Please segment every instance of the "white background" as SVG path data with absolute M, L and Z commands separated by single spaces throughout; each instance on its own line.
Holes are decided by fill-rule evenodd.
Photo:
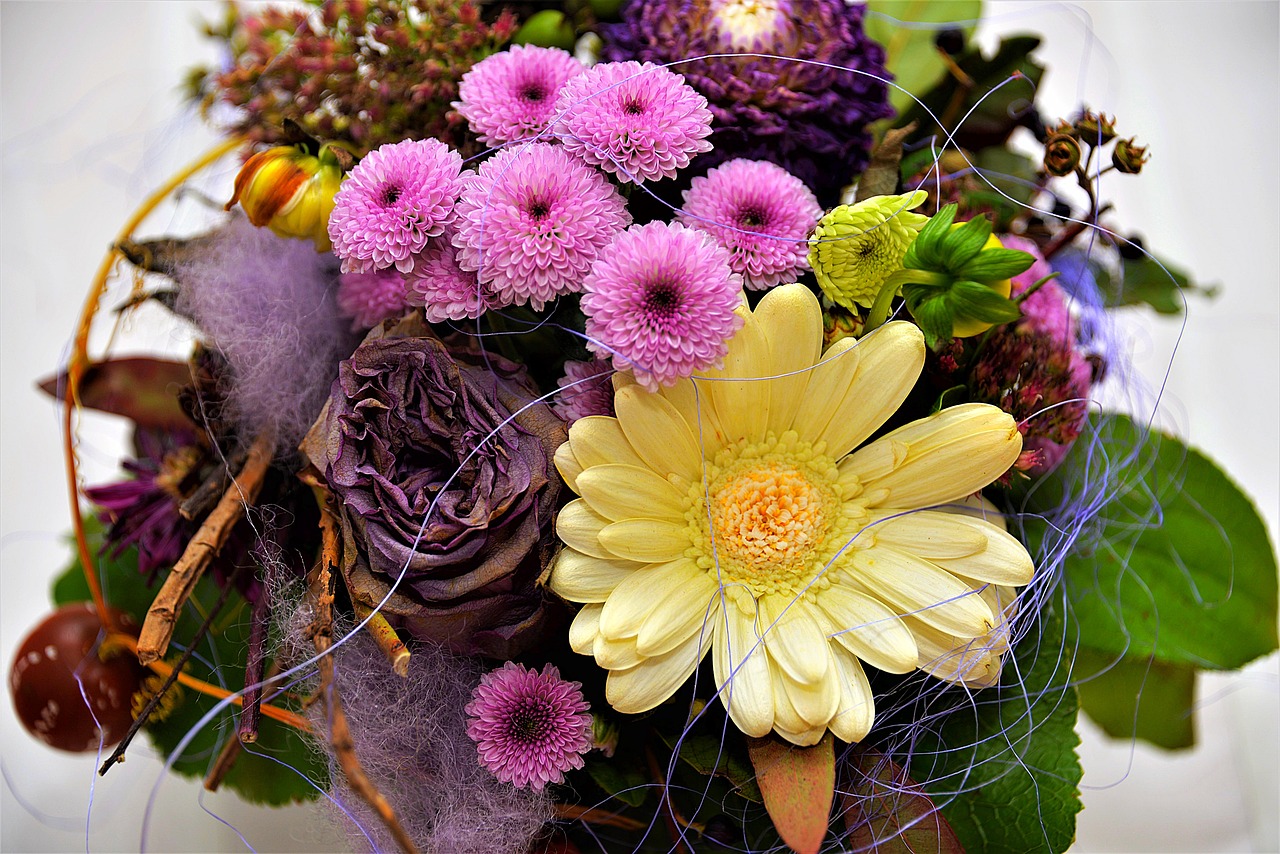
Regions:
M 1225 291 L 1214 301 L 1192 298 L 1188 325 L 1143 314 L 1132 324 L 1134 359 L 1154 387 L 1177 346 L 1160 420 L 1218 459 L 1258 501 L 1275 539 L 1280 510 L 1277 439 L 1280 422 L 1280 271 L 1277 264 L 1277 82 L 1278 7 L 1275 3 L 1092 3 L 1071 7 L 1047 3 L 991 3 L 985 33 L 1031 30 L 1047 37 L 1040 54 L 1052 68 L 1041 95 L 1043 112 L 1066 114 L 1082 101 L 1118 116 L 1122 132 L 1151 145 L 1153 158 L 1140 179 L 1116 176 L 1103 187 L 1124 222 L 1141 229 L 1149 246 L 1186 266 L 1200 281 L 1222 283 Z M 216 3 L 0 3 L 3 159 L 0 308 L 0 660 L 6 668 L 20 637 L 47 609 L 48 582 L 67 559 L 68 516 L 55 408 L 32 388 L 62 360 L 89 280 L 118 227 L 146 194 L 215 139 L 179 101 L 177 86 L 189 64 L 215 59 L 194 23 L 217 15 Z M 1239 673 L 1201 681 L 1197 749 L 1174 754 L 1107 740 L 1082 722 L 1085 800 L 1076 851 L 1277 851 L 1277 730 L 1280 726 L 1280 669 L 1275 655 Z M 223 795 L 200 798 L 199 787 L 162 777 L 141 740 L 122 765 L 93 788 L 91 850 L 137 850 L 147 797 L 159 792 L 147 841 L 149 850 L 243 850 L 244 845 L 215 815 L 236 827 L 256 850 L 330 850 L 339 844 L 309 809 L 258 810 Z M 8 851 L 82 850 L 95 761 L 50 751 L 25 736 L 2 702 L 0 744 L 5 780 L 0 786 L 0 849 Z M 110 479 L 122 448 L 122 431 L 108 419 L 84 419 L 82 455 L 87 483 Z M 117 352 L 185 349 L 187 336 L 142 313 L 125 331 Z M 141 232 L 153 234 L 191 227 L 191 221 L 166 206 Z M 230 173 L 214 172 L 206 185 L 219 200 L 229 195 Z

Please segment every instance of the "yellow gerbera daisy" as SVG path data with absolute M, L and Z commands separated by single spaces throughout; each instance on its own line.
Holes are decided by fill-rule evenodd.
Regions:
M 564 507 L 556 528 L 565 545 L 553 567 L 548 584 L 560 597 L 584 604 L 570 627 L 571 646 L 608 670 L 606 698 L 621 713 L 642 713 L 672 696 L 711 649 L 717 687 L 731 718 L 744 733 L 759 737 L 773 730 L 797 745 L 815 744 L 827 729 L 849 743 L 864 738 L 874 719 L 873 697 L 861 663 L 898 674 L 922 667 L 942 678 L 984 685 L 997 672 L 1010 586 L 1028 583 L 1034 568 L 1024 547 L 1000 527 L 972 516 L 925 508 L 960 501 L 1004 473 L 1021 451 L 1021 438 L 1010 415 L 984 403 L 951 407 L 856 449 L 900 407 L 923 367 L 924 342 L 916 325 L 894 321 L 861 339 L 842 339 L 821 354 L 822 320 L 817 299 L 797 283 L 771 290 L 753 313 L 742 305 L 743 327 L 730 342 L 724 366 L 651 393 L 619 373 L 615 417 L 593 416 L 578 420 L 555 457 L 561 474 L 580 498 Z

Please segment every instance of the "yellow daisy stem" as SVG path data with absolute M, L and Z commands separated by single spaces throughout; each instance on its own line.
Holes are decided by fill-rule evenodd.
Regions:
M 221 143 L 179 172 L 147 198 L 124 225 L 98 269 L 81 312 L 67 368 L 67 400 L 63 415 L 63 448 L 71 505 L 72 522 L 79 555 L 89 589 L 100 619 L 107 630 L 115 630 L 114 619 L 107 607 L 98 579 L 94 559 L 88 544 L 81 508 L 75 435 L 73 428 L 73 416 L 80 408 L 79 389 L 82 378 L 91 363 L 88 354 L 88 340 L 93 321 L 112 269 L 121 254 L 117 245 L 131 237 L 133 232 L 156 207 L 190 177 L 210 165 L 241 144 L 244 138 L 237 135 Z
M 901 269 L 887 277 L 871 308 L 863 331 L 864 335 L 881 326 L 888 318 L 893 300 L 902 286 L 908 284 L 920 284 L 940 286 L 947 284 L 951 280 L 946 275 L 923 270 L 909 269 Z

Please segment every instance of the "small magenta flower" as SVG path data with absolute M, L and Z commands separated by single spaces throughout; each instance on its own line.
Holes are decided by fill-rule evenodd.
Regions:
M 553 126 L 567 150 L 586 162 L 615 174 L 619 180 L 638 183 L 672 177 L 697 155 L 712 150 L 708 138 L 713 117 L 705 98 L 685 83 L 683 76 L 653 64 L 630 61 L 599 64 L 566 82 L 555 105 L 558 118 Z
M 609 360 L 596 359 L 589 361 L 567 360 L 564 365 L 565 376 L 556 381 L 561 390 L 551 406 L 562 419 L 571 424 L 581 418 L 593 415 L 613 416 L 615 412 L 613 403 L 614 391 L 611 379 L 614 370 Z
M 582 755 L 593 746 L 592 718 L 578 682 L 564 681 L 555 666 L 548 664 L 540 672 L 509 661 L 502 668 L 484 674 L 465 710 L 469 718 L 468 734 L 477 744 L 479 763 L 501 780 L 519 788 L 529 787 L 540 792 L 547 783 L 563 783 L 565 771 L 583 767 Z
M 343 273 L 340 278 L 336 299 L 341 314 L 353 318 L 352 331 L 367 330 L 387 319 L 403 314 L 409 305 L 406 299 L 406 285 L 404 277 L 393 268 L 369 273 Z
M 414 255 L 422 250 L 429 239 L 440 235 L 451 222 L 456 202 L 462 188 L 460 155 L 438 140 L 408 140 L 383 146 L 369 153 L 355 166 L 337 194 L 328 229 L 335 253 L 342 261 L 342 271 L 366 273 L 395 266 L 402 273 L 412 270 Z
M 452 243 L 458 248 L 457 261 L 462 269 L 475 272 L 503 304 L 531 304 L 536 311 L 560 295 L 576 291 L 600 254 L 631 221 L 622 197 L 600 172 L 585 165 L 560 147 L 542 143 L 530 143 L 501 150 L 465 179 L 465 189 L 457 207 L 459 221 Z
M 602 356 L 612 356 L 615 369 L 633 371 L 637 382 L 652 391 L 704 368 L 720 366 L 727 350 L 727 341 L 744 323 L 734 310 L 741 301 L 742 277 L 731 270 L 729 252 L 705 234 L 676 223 L 653 222 L 622 232 L 582 284 L 586 293 L 581 302 L 590 349 Z
M 565 81 L 585 71 L 583 65 L 565 50 L 527 45 L 515 45 L 508 50 L 491 55 L 474 66 L 462 78 L 459 84 L 460 100 L 452 104 L 483 142 L 492 146 L 529 139 L 543 132 L 554 115 L 557 96 Z
M 808 268 L 808 237 L 823 213 L 813 193 L 797 178 L 772 162 L 737 159 L 713 169 L 704 177 L 694 178 L 689 189 L 684 193 L 684 210 L 677 216 L 682 223 L 705 232 L 731 252 L 731 267 L 743 276 L 746 287 L 759 290 L 793 282 Z
M 415 258 L 413 270 L 405 276 L 406 292 L 405 298 L 409 305 L 423 307 L 426 319 L 434 323 L 478 318 L 489 308 L 500 307 L 487 288 L 480 284 L 474 271 L 465 270 L 457 264 L 457 249 L 449 242 L 451 235 L 447 233 L 440 238 L 430 241 L 425 249 Z

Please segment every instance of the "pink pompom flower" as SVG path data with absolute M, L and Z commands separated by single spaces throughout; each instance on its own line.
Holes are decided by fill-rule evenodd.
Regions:
M 533 138 L 543 132 L 554 115 L 557 96 L 566 81 L 584 71 L 582 64 L 563 49 L 516 44 L 508 50 L 493 54 L 473 66 L 459 81 L 459 99 L 453 106 L 485 144 L 494 146 Z
M 583 417 L 594 415 L 613 416 L 615 412 L 613 400 L 614 391 L 611 379 L 614 370 L 609 360 L 595 359 L 590 361 L 567 360 L 564 365 L 565 375 L 556 381 L 561 390 L 554 400 L 552 407 L 561 418 L 570 424 Z
M 487 288 L 481 285 L 475 273 L 461 268 L 456 261 L 457 250 L 449 241 L 451 235 L 447 234 L 430 242 L 415 259 L 413 270 L 405 276 L 407 302 L 411 305 L 423 307 L 426 319 L 434 323 L 479 318 L 487 309 L 499 307 Z
M 652 63 L 624 62 L 598 64 L 565 83 L 556 105 L 557 118 L 554 127 L 565 148 L 588 163 L 615 174 L 620 180 L 637 183 L 669 178 L 688 165 L 694 156 L 713 149 L 707 138 L 711 133 L 712 115 L 703 96 L 686 84 L 682 76 Z
M 590 349 L 602 355 L 612 355 L 617 370 L 632 370 L 638 383 L 652 391 L 706 367 L 719 367 L 727 350 L 727 341 L 744 323 L 734 309 L 741 301 L 742 277 L 731 270 L 729 252 L 703 233 L 676 223 L 653 222 L 622 232 L 585 280 L 582 303 Z
M 465 188 L 457 208 L 459 219 L 452 243 L 458 248 L 457 261 L 462 269 L 477 272 L 480 282 L 489 286 L 502 304 L 531 304 L 536 311 L 561 294 L 576 291 L 600 254 L 631 220 L 621 196 L 601 173 L 579 162 L 561 147 L 542 143 L 532 143 L 502 150 L 481 165 L 477 174 L 465 178 Z
M 414 255 L 422 250 L 429 239 L 440 235 L 449 224 L 462 187 L 460 155 L 438 140 L 408 140 L 383 146 L 370 152 L 355 166 L 336 195 L 328 229 L 335 253 L 342 261 L 342 272 L 370 272 L 391 267 L 405 273 L 412 269 Z
M 593 747 L 592 718 L 578 682 L 564 681 L 555 666 L 548 664 L 540 672 L 508 661 L 504 666 L 483 676 L 465 710 L 469 719 L 468 734 L 477 744 L 479 763 L 501 780 L 519 788 L 529 787 L 539 792 L 549 783 L 563 783 L 565 771 L 583 767 L 582 755 Z
M 804 183 L 781 167 L 770 162 L 736 159 L 711 170 L 705 177 L 694 178 L 689 189 L 684 194 L 684 209 L 677 217 L 682 223 L 705 232 L 730 252 L 732 268 L 743 276 L 746 287 L 759 290 L 793 282 L 808 268 L 808 238 L 823 212 L 814 195 Z
M 340 276 L 336 299 L 339 310 L 343 315 L 353 318 L 352 331 L 367 330 L 387 319 L 399 316 L 408 308 L 405 279 L 400 273 L 392 269 L 366 273 L 345 273 Z

